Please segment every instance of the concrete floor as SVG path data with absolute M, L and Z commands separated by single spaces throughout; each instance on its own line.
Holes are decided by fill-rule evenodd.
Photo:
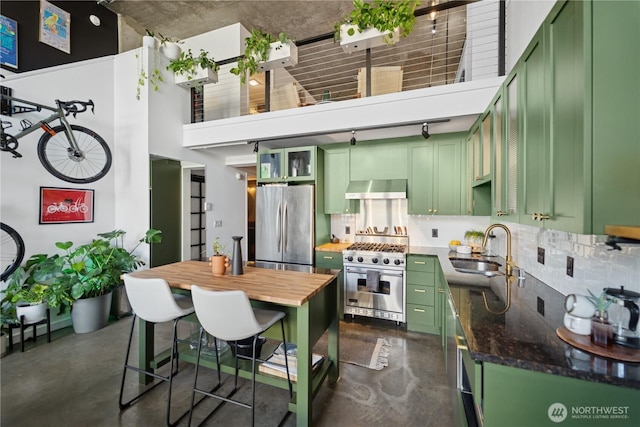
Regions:
M 1 360 L 1 425 L 26 427 L 47 425 L 66 426 L 164 426 L 167 386 L 161 385 L 123 412 L 118 409 L 118 396 L 127 336 L 132 321 L 129 317 L 113 323 L 102 330 L 87 334 L 76 334 L 69 328 L 54 332 L 51 344 L 46 342 L 46 337 L 39 337 L 37 343 L 27 342 L 25 352 L 20 354 L 19 345 Z M 409 332 L 391 322 L 358 318 L 342 322 L 341 327 L 366 337 L 386 338 L 392 345 L 388 366 L 380 372 L 345 363 L 340 364 L 341 380 L 333 385 L 324 384 L 313 402 L 313 426 L 452 426 L 451 390 L 447 384 L 439 337 Z M 288 391 L 258 384 L 256 394 L 256 425 L 276 426 L 286 413 Z M 181 363 L 180 372 L 174 381 L 173 407 L 177 416 L 189 406 L 194 369 L 191 364 Z M 226 404 L 202 425 L 246 426 L 250 424 L 250 410 Z M 216 402 L 210 399 L 196 408 L 193 421 L 200 423 Z M 170 332 L 170 324 L 156 326 L 157 348 L 162 347 Z M 240 391 L 235 395 L 240 398 L 250 396 L 250 383 L 240 379 Z M 214 383 L 214 372 L 204 369 L 199 377 Z M 125 390 L 134 392 L 139 388 L 132 374 Z M 284 426 L 295 426 L 295 418 L 293 414 L 285 420 Z M 187 426 L 186 416 L 178 425 Z M 182 334 L 189 332 L 182 328 Z

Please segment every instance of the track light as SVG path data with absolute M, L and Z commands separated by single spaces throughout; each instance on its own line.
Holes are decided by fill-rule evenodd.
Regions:
M 253 152 L 256 153 L 259 151 L 259 141 L 255 141 L 254 146 Z
M 352 136 L 350 140 L 350 145 L 356 145 L 356 139 L 355 135 L 356 131 L 354 130 L 352 130 Z
M 430 136 L 428 128 L 428 124 L 425 122 L 424 124 L 423 122 L 421 133 L 424 139 L 428 139 Z

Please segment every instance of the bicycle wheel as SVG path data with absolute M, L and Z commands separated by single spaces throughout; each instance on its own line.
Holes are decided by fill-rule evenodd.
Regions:
M 0 223 L 1 232 L 0 233 L 0 280 L 4 281 L 20 266 L 25 254 L 25 249 L 24 242 L 20 235 L 11 227 L 3 223 Z
M 103 138 L 91 130 L 82 126 L 70 125 L 81 152 L 76 153 L 71 147 L 66 135 L 64 126 L 60 125 L 52 128 L 56 135 L 44 132 L 38 144 L 38 155 L 42 164 L 48 172 L 62 180 L 73 183 L 88 183 L 96 181 L 105 176 L 111 167 L 112 159 L 111 151 Z

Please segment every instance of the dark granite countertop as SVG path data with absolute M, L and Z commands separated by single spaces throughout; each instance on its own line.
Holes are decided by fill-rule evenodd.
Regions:
M 495 312 L 500 312 L 506 305 L 506 275 L 489 278 L 478 274 L 460 273 L 454 270 L 449 258 L 474 257 L 479 255 L 461 255 L 444 248 L 420 247 L 411 246 L 408 253 L 437 256 L 447 279 L 460 321 L 466 337 L 471 357 L 476 360 L 552 374 L 636 389 L 640 389 L 640 363 L 629 363 L 596 356 L 578 349 L 562 341 L 554 331 L 562 325 L 564 296 L 552 288 L 527 273 L 524 280 L 512 278 L 510 308 L 503 314 L 493 314 L 485 308 L 483 297 L 484 291 L 489 307 Z M 543 300 L 544 316 L 538 312 L 539 300 Z M 505 266 L 504 259 L 497 257 L 489 258 Z

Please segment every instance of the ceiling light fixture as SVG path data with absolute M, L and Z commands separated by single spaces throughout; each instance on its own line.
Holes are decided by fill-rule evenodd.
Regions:
M 350 145 L 354 146 L 355 144 L 356 146 L 356 139 L 355 135 L 356 131 L 354 130 L 352 130 L 352 136 L 350 140 Z
M 422 125 L 422 128 L 421 133 L 424 139 L 428 139 L 430 136 L 428 128 L 428 123 L 424 122 Z
M 254 79 L 250 79 L 249 81 L 249 85 L 252 86 L 258 86 L 260 85 L 260 81 L 259 83 L 258 81 Z
M 97 16 L 92 14 L 92 15 L 89 16 L 89 19 L 92 24 L 97 27 L 100 26 L 101 22 L 100 18 Z
M 430 7 L 434 8 L 429 14 L 429 18 L 430 20 L 435 21 L 438 16 L 438 11 L 434 9 L 439 4 L 439 0 L 431 0 L 429 3 Z

